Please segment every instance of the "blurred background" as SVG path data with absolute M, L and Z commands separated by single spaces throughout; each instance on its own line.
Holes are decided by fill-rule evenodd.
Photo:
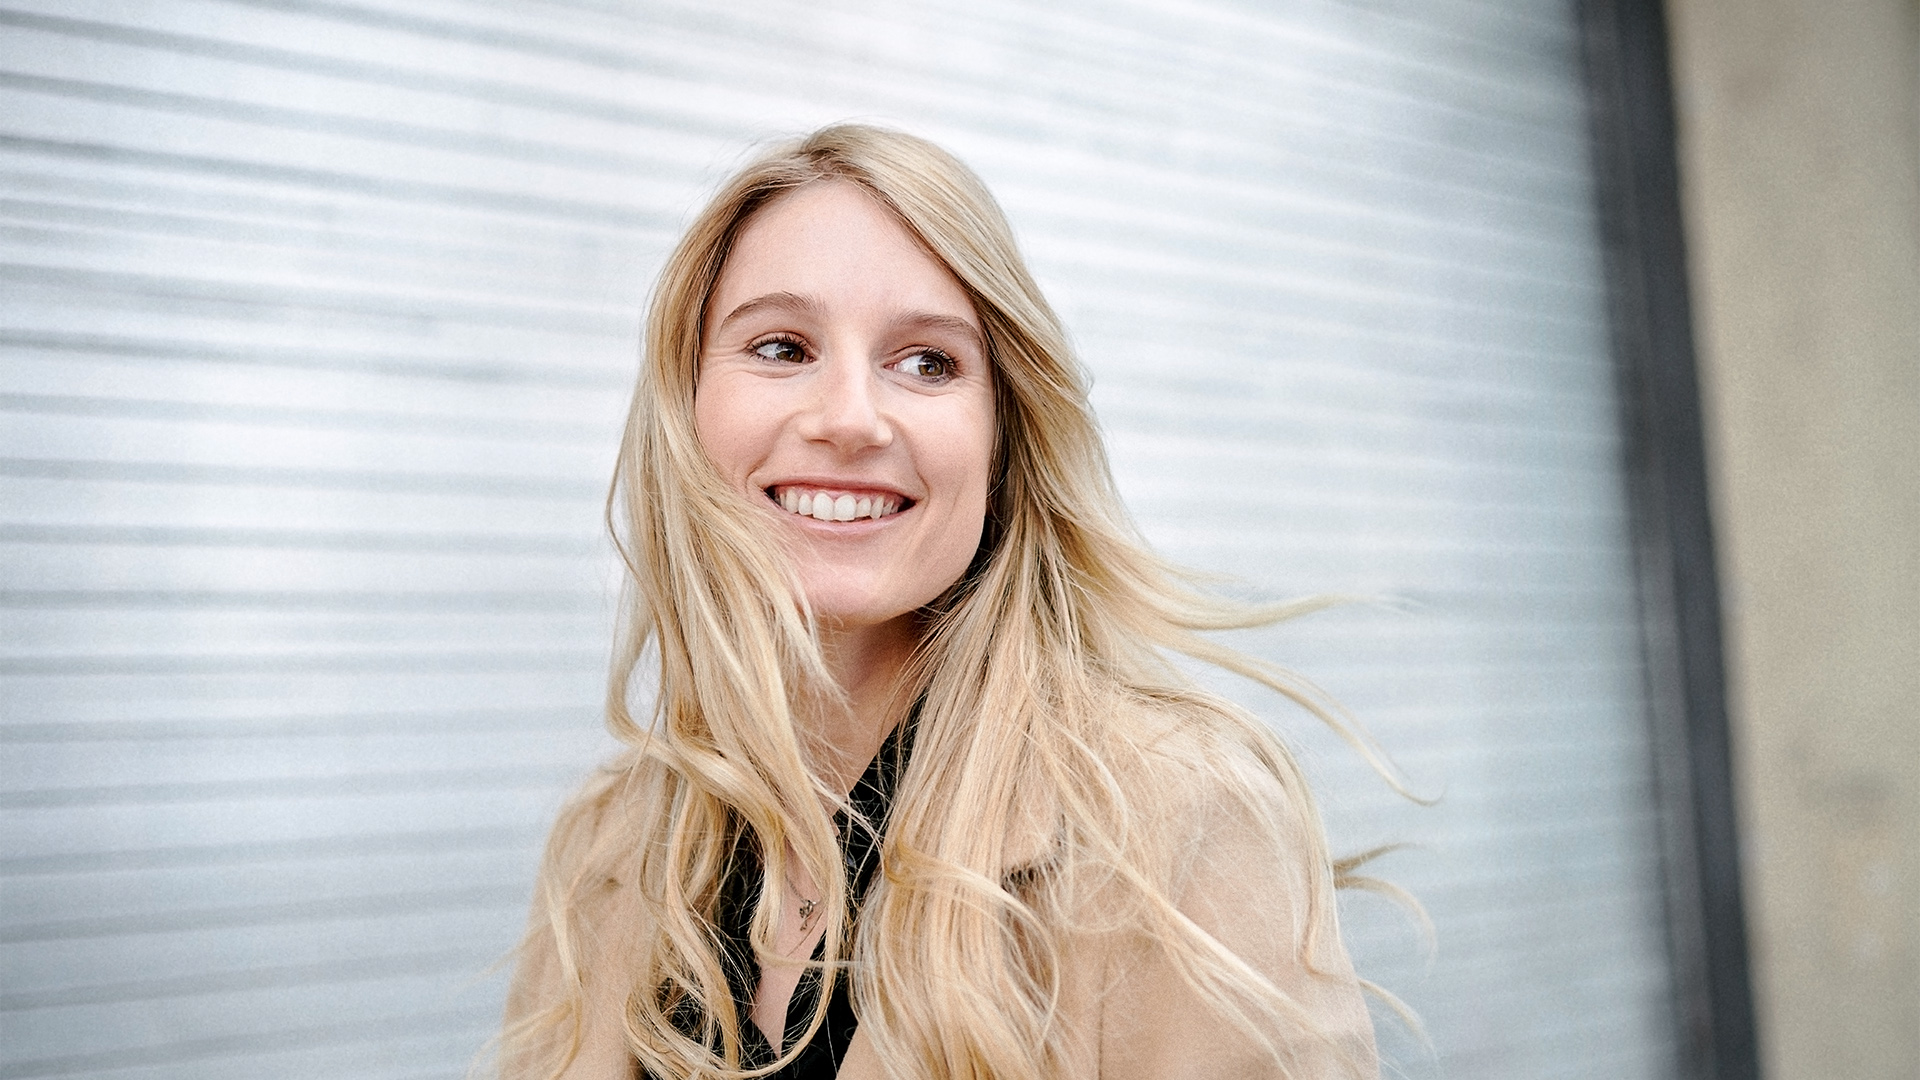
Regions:
M 1437 928 L 1431 952 L 1403 912 L 1363 895 L 1342 908 L 1356 962 L 1422 1016 L 1426 1042 L 1380 1011 L 1381 1040 L 1398 1075 L 1471 1078 L 1702 1076 L 1683 892 L 1659 670 L 1669 637 L 1637 537 L 1632 438 L 1588 72 L 1592 5 L 1524 0 L 1308 0 L 1118 4 L 421 0 L 0 0 L 0 1077 L 459 1077 L 492 1032 L 544 832 L 565 794 L 612 748 L 599 723 L 616 577 L 600 516 L 648 287 L 670 243 L 712 186 L 768 140 L 846 118 L 893 124 L 940 141 L 985 175 L 1091 370 L 1121 485 L 1146 533 L 1164 553 L 1268 596 L 1334 591 L 1381 598 L 1233 640 L 1316 678 L 1355 711 L 1437 806 L 1405 802 L 1306 717 L 1243 685 L 1220 681 L 1299 747 L 1340 851 L 1406 841 L 1378 870 L 1421 897 Z M 1760 1059 L 1772 1077 L 1920 1077 L 1920 44 L 1912 0 L 1673 0 L 1668 9 L 1678 143 L 1720 572 Z

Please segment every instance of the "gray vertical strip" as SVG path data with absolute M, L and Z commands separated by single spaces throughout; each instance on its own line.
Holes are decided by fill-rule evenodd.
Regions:
M 1716 1080 L 1752 1080 L 1760 1075 L 1743 906 L 1717 577 L 1679 198 L 1674 124 L 1664 16 L 1658 0 L 1582 0 L 1581 18 L 1586 46 L 1617 350 L 1620 355 L 1647 643 L 1650 692 L 1668 838 L 1669 930 L 1685 1031 L 1685 1075 Z

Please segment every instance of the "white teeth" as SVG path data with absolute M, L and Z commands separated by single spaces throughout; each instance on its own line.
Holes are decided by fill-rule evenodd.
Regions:
M 884 496 L 856 496 L 850 494 L 835 496 L 822 492 L 812 492 L 794 488 L 783 488 L 778 492 L 777 500 L 783 508 L 789 512 L 823 521 L 847 522 L 866 519 L 879 520 L 898 512 L 901 500 Z

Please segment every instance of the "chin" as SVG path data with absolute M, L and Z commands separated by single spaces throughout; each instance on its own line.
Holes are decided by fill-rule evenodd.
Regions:
M 848 588 L 842 580 L 829 587 L 817 587 L 807 582 L 807 592 L 814 617 L 822 626 L 840 630 L 857 630 L 882 626 L 910 616 L 935 597 L 897 594 Z
M 911 615 L 916 608 L 902 610 L 892 607 L 862 606 L 827 602 L 813 604 L 814 619 L 824 628 L 845 631 L 879 627 Z

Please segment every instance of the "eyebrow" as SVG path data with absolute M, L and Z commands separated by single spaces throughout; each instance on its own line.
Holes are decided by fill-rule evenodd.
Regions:
M 986 340 L 981 330 L 971 322 L 955 316 L 926 312 L 914 312 L 898 320 L 896 325 L 912 328 L 923 328 L 933 330 L 944 330 L 962 335 L 971 340 L 984 356 L 988 353 Z
M 813 298 L 790 292 L 784 291 L 762 295 L 746 301 L 736 307 L 718 323 L 716 329 L 721 329 L 739 319 L 767 310 L 777 310 L 808 314 L 818 314 L 821 306 Z
M 753 298 L 738 305 L 721 320 L 716 329 L 721 329 L 738 320 L 769 310 L 816 316 L 822 312 L 822 305 L 814 298 L 782 290 Z M 897 327 L 947 331 L 968 337 L 984 356 L 989 351 L 983 331 L 970 321 L 956 316 L 931 312 L 911 312 L 894 321 Z

